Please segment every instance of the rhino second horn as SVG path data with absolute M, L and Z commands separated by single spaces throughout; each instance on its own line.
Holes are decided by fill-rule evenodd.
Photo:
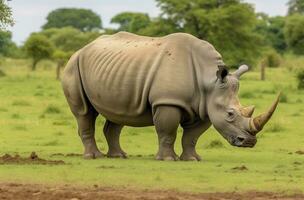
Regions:
M 232 74 L 235 76 L 239 79 L 242 74 L 246 73 L 249 69 L 250 68 L 246 65 L 242 65 Z
M 272 115 L 276 109 L 279 102 L 280 96 L 280 92 L 276 99 L 273 103 L 271 107 L 270 107 L 268 111 L 254 118 L 251 118 L 250 122 L 250 126 L 251 132 L 254 136 L 255 135 L 260 131 L 262 130 L 264 126 L 269 120 L 272 116 Z
M 253 114 L 255 109 L 255 106 L 251 105 L 253 106 L 242 107 L 241 110 L 240 108 L 242 116 L 247 117 L 247 118 L 252 117 Z

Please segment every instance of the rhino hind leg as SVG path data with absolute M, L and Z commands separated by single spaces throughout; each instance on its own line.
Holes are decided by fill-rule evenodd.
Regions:
M 67 65 L 64 73 L 62 79 L 62 84 L 65 96 L 72 112 L 75 117 L 77 121 L 78 127 L 78 133 L 81 139 L 84 146 L 84 159 L 92 159 L 105 156 L 98 150 L 94 136 L 95 132 L 95 121 L 98 115 L 97 111 L 93 107 L 86 97 L 85 93 L 83 89 L 77 63 L 77 55 L 74 55 L 70 60 Z
M 209 128 L 211 124 L 209 121 L 205 122 L 200 121 L 195 124 L 191 126 L 184 126 L 183 128 L 182 145 L 183 151 L 180 157 L 181 160 L 186 161 L 201 161 L 201 157 L 197 154 L 195 147 L 199 137 Z
M 108 150 L 107 156 L 111 158 L 127 158 L 127 154 L 123 151 L 120 145 L 119 139 L 120 137 L 121 130 L 123 127 L 123 126 L 112 122 L 108 120 L 106 120 L 103 130 L 106 140 L 108 144 L 109 149 Z
M 84 115 L 80 115 L 76 116 L 77 121 L 78 125 L 78 132 L 84 146 L 84 155 L 83 155 L 85 159 L 93 159 L 97 158 L 104 157 L 104 154 L 100 152 L 96 144 L 95 137 L 95 122 L 98 115 L 98 114 L 93 108 L 89 108 L 88 112 Z
M 156 109 L 153 119 L 156 131 L 158 135 L 159 147 L 158 154 L 157 152 L 156 159 L 159 160 L 170 160 L 175 161 L 179 159 L 178 155 L 175 153 L 174 148 L 174 144 L 176 139 L 177 129 L 181 120 L 181 111 L 178 107 L 172 106 L 158 106 Z

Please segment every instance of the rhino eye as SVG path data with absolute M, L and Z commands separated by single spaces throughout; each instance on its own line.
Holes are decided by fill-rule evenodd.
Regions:
M 235 112 L 232 108 L 231 110 L 227 110 L 227 115 L 226 120 L 229 122 L 235 121 L 234 120 L 236 116 Z

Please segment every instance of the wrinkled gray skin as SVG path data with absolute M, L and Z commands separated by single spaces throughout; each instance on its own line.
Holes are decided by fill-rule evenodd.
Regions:
M 178 33 L 159 38 L 154 38 L 139 36 L 129 33 L 121 32 L 110 36 L 102 36 L 73 55 L 65 69 L 62 81 L 63 88 L 66 98 L 78 124 L 78 132 L 84 146 L 84 158 L 94 158 L 106 156 L 98 150 L 95 140 L 95 118 L 100 114 L 107 118 L 103 129 L 109 148 L 107 157 L 127 157 L 126 153 L 121 149 L 119 141 L 120 132 L 124 125 L 133 126 L 149 126 L 154 125 L 158 135 L 159 147 L 156 159 L 161 160 L 201 160 L 200 156 L 196 153 L 195 148 L 198 139 L 212 124 L 221 135 L 232 145 L 240 147 L 253 147 L 256 143 L 256 135 L 270 118 L 278 103 L 278 98 L 268 111 L 258 117 L 252 118 L 254 107 L 242 107 L 238 99 L 239 77 L 249 69 L 244 64 L 235 72 L 231 74 L 227 71 L 219 53 L 208 43 L 187 34 Z M 183 152 L 179 158 L 174 151 L 174 145 L 176 137 L 176 131 L 180 124 L 184 130 L 182 140 Z

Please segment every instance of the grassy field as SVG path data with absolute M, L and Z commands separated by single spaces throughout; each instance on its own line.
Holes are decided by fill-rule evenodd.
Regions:
M 153 127 L 140 128 L 124 127 L 121 139 L 122 148 L 130 155 L 129 159 L 112 159 L 106 158 L 95 160 L 83 160 L 81 156 L 70 157 L 56 154 L 82 153 L 83 149 L 81 142 L 76 132 L 77 128 L 73 117 L 64 98 L 59 81 L 55 81 L 55 69 L 51 63 L 45 62 L 38 66 L 37 72 L 30 72 L 26 61 L 6 60 L 0 68 L 6 75 L 0 78 L 0 155 L 8 153 L 13 155 L 17 153 L 22 156 L 28 156 L 34 150 L 42 159 L 63 160 L 68 164 L 55 166 L 43 165 L 0 165 L 0 182 L 28 182 L 35 183 L 88 185 L 125 186 L 133 188 L 166 189 L 176 189 L 182 191 L 198 192 L 231 191 L 242 191 L 255 190 L 293 193 L 294 192 L 304 192 L 304 156 L 295 152 L 304 150 L 304 132 L 302 128 L 304 121 L 304 92 L 297 91 L 295 75 L 287 68 L 267 69 L 267 81 L 259 81 L 259 72 L 250 72 L 242 78 L 241 85 L 240 98 L 243 105 L 256 104 L 256 113 L 260 112 L 269 106 L 279 91 L 283 90 L 283 97 L 278 109 L 273 118 L 258 138 L 258 143 L 254 149 L 243 149 L 230 146 L 212 127 L 200 138 L 197 148 L 198 153 L 203 157 L 203 162 L 163 162 L 154 160 L 153 157 L 157 150 L 157 137 Z M 96 136 L 99 148 L 105 153 L 107 149 L 102 131 L 104 118 L 98 117 Z M 181 154 L 181 130 L 180 128 L 176 145 L 176 151 Z

